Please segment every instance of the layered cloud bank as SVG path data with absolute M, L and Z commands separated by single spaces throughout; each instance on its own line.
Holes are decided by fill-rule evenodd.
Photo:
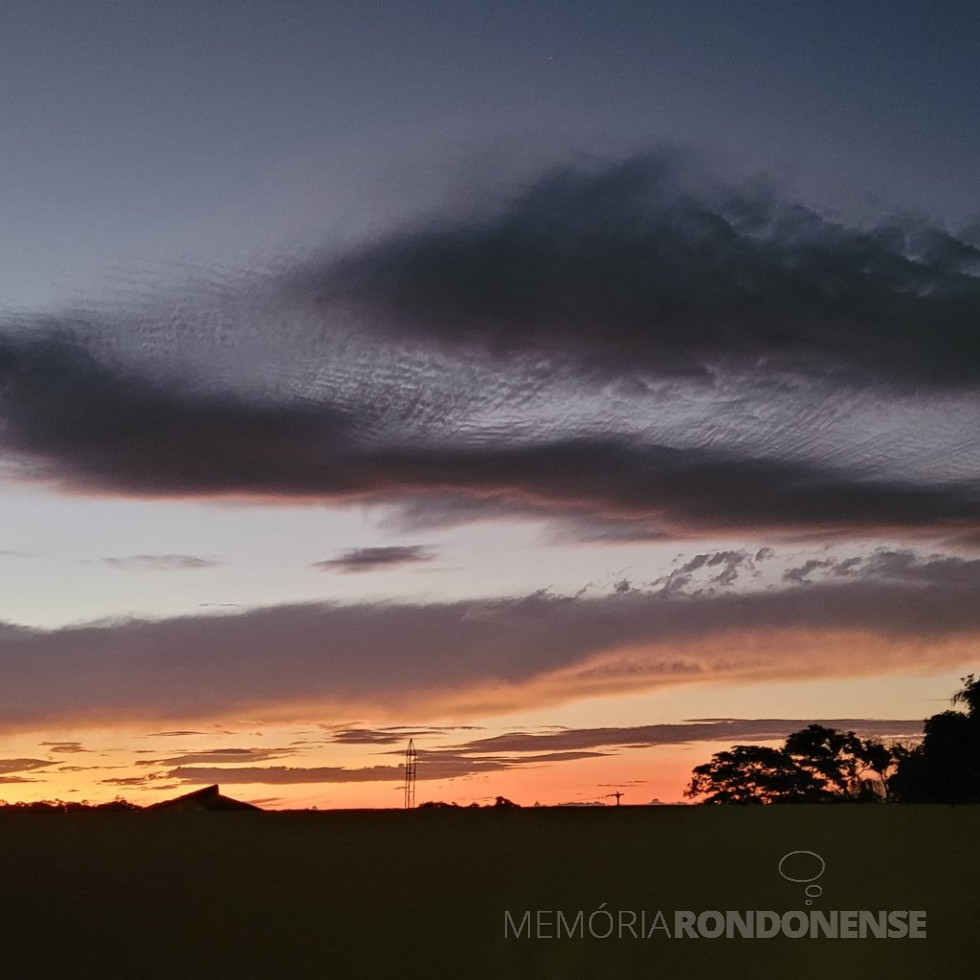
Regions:
M 628 583 L 605 597 L 534 595 L 502 601 L 290 605 L 156 621 L 124 620 L 42 630 L 0 623 L 0 724 L 11 730 L 147 719 L 179 723 L 218 718 L 296 719 L 330 710 L 417 719 L 552 704 L 577 698 L 703 681 L 852 675 L 967 664 L 978 647 L 977 564 L 961 556 L 980 545 L 980 249 L 976 240 L 906 218 L 863 229 L 832 220 L 771 191 L 709 179 L 675 154 L 554 171 L 496 201 L 478 201 L 360 245 L 241 277 L 139 297 L 105 309 L 6 317 L 0 324 L 0 463 L 4 477 L 80 494 L 377 505 L 387 526 L 416 531 L 480 520 L 544 520 L 554 541 L 592 543 L 700 538 L 759 542 L 752 553 L 719 550 L 680 562 L 655 583 Z M 903 548 L 813 554 L 764 588 L 733 592 L 778 540 L 904 540 L 950 552 L 928 556 Z M 314 566 L 329 574 L 420 566 L 443 553 L 437 545 L 398 545 L 339 550 Z M 219 560 L 186 554 L 148 553 L 102 559 L 120 572 L 207 569 Z
M 403 501 L 405 520 L 430 524 L 482 516 L 525 514 L 580 520 L 585 516 L 640 537 L 737 529 L 794 533 L 928 532 L 939 536 L 976 534 L 980 501 L 964 405 L 955 406 L 945 425 L 906 413 L 906 438 L 902 444 L 886 419 L 876 441 L 874 431 L 848 432 L 833 408 L 803 404 L 797 414 L 762 423 L 771 451 L 755 451 L 734 420 L 724 415 L 693 429 L 684 428 L 685 412 L 653 396 L 632 400 L 629 410 L 665 413 L 660 434 L 624 431 L 562 432 L 560 422 L 542 423 L 540 433 L 500 432 L 380 433 L 361 423 L 355 409 L 323 400 L 253 398 L 145 377 L 102 363 L 78 341 L 32 337 L 0 342 L 0 362 L 4 375 L 2 445 L 19 463 L 19 474 L 83 492 L 170 496 L 241 496 L 268 500 Z M 906 457 L 905 476 L 895 472 Z
M 980 534 L 980 449 L 975 438 L 980 357 L 980 251 L 976 242 L 908 218 L 865 230 L 836 223 L 771 192 L 692 177 L 692 162 L 664 153 L 615 164 L 551 172 L 507 198 L 393 231 L 364 246 L 276 271 L 100 311 L 8 319 L 0 335 L 0 444 L 10 474 L 78 492 L 394 504 L 399 521 L 420 526 L 496 517 L 553 518 L 556 535 L 597 542 L 738 531 L 800 536 L 902 534 L 975 542 Z
M 459 716 L 549 705 L 584 697 L 719 680 L 735 683 L 775 679 L 864 676 L 919 669 L 951 669 L 971 663 L 980 637 L 980 612 L 974 602 L 980 562 L 882 553 L 867 559 L 827 561 L 801 572 L 804 584 L 752 592 L 706 586 L 692 590 L 686 579 L 699 569 L 678 569 L 654 590 L 626 587 L 598 598 L 554 596 L 545 592 L 508 600 L 424 604 L 366 603 L 350 605 L 306 604 L 152 621 L 102 622 L 47 631 L 7 625 L 0 627 L 0 715 L 7 730 L 37 730 L 57 724 L 90 725 L 146 719 L 177 721 L 253 718 L 262 721 L 291 721 L 357 712 L 400 720 Z M 723 576 L 742 559 L 712 563 L 710 558 L 700 564 Z
M 173 790 L 177 785 L 207 783 L 280 785 L 402 783 L 405 769 L 400 763 L 406 738 L 425 739 L 428 744 L 418 750 L 419 781 L 443 781 L 525 769 L 540 770 L 564 763 L 628 756 L 639 750 L 695 745 L 699 743 L 777 742 L 812 722 L 867 737 L 907 740 L 921 736 L 922 721 L 859 718 L 801 719 L 724 719 L 690 720 L 682 723 L 600 728 L 561 728 L 544 731 L 515 731 L 491 737 L 480 737 L 452 744 L 460 729 L 440 727 L 335 728 L 320 724 L 284 747 L 189 746 L 178 753 L 141 749 L 129 766 L 104 762 L 104 755 L 82 747 L 80 743 L 38 743 L 48 751 L 48 758 L 0 758 L 0 783 L 45 783 L 85 771 L 102 786 L 154 791 Z M 371 758 L 385 760 L 364 765 L 321 765 L 324 748 L 353 746 L 374 747 Z M 97 755 L 88 765 L 71 765 L 58 753 Z M 205 732 L 171 732 L 142 736 L 146 739 L 162 736 L 205 736 Z M 126 768 L 131 775 L 108 774 Z M 628 780 L 636 786 L 647 780 Z
M 675 446 L 653 443 L 635 434 L 614 431 L 577 436 L 544 432 L 542 438 L 485 437 L 472 441 L 449 434 L 438 442 L 409 433 L 392 441 L 362 427 L 355 411 L 326 402 L 250 400 L 239 394 L 209 392 L 126 373 L 123 368 L 102 363 L 80 343 L 65 337 L 30 337 L 0 344 L 4 378 L 2 441 L 25 461 L 30 474 L 79 490 L 165 496 L 244 496 L 270 499 L 389 500 L 427 494 L 431 500 L 420 512 L 430 521 L 441 507 L 452 521 L 462 512 L 453 503 L 468 493 L 492 508 L 563 516 L 588 515 L 630 521 L 638 533 L 701 533 L 728 529 L 850 533 L 926 530 L 947 535 L 980 531 L 980 486 L 974 479 L 916 480 L 876 476 L 849 462 L 855 448 L 841 445 L 841 460 L 810 461 L 740 453 L 738 445 Z M 819 411 L 803 421 L 820 427 Z
M 418 779 L 432 781 L 598 758 L 610 757 L 636 749 L 704 742 L 779 741 L 808 722 L 786 719 L 723 719 L 675 724 L 564 730 L 546 733 L 515 732 L 488 738 L 476 739 L 442 749 L 420 750 Z M 189 783 L 267 784 L 346 783 L 404 780 L 404 767 L 393 763 L 359 767 L 286 765 L 234 767 L 206 765 L 214 753 L 199 753 L 187 760 L 162 759 L 144 763 L 149 766 L 177 764 L 177 768 L 151 773 L 152 778 L 132 780 L 131 784 L 150 785 L 157 780 L 179 779 Z M 906 739 L 921 734 L 920 721 L 853 719 L 821 719 L 820 724 L 865 736 Z M 377 740 L 370 741 L 371 730 L 351 730 L 355 734 L 367 735 L 358 744 L 390 745 L 390 731 L 376 732 Z M 253 762 L 248 757 L 217 760 L 223 762 Z M 401 748 L 386 752 L 389 757 L 402 755 Z M 409 734 L 399 734 L 401 743 Z
M 570 353 L 584 372 L 629 372 L 638 364 L 658 374 L 705 374 L 717 365 L 829 374 L 860 383 L 896 382 L 935 386 L 974 386 L 980 379 L 980 241 L 950 234 L 923 221 L 904 218 L 870 229 L 849 228 L 801 205 L 781 200 L 773 189 L 725 186 L 704 176 L 691 157 L 662 153 L 633 158 L 617 165 L 555 170 L 491 210 L 460 218 L 452 215 L 392 234 L 352 254 L 332 258 L 297 280 L 326 311 L 345 304 L 359 311 L 371 325 L 396 337 L 406 332 L 455 348 L 482 348 L 503 356 L 518 351 Z

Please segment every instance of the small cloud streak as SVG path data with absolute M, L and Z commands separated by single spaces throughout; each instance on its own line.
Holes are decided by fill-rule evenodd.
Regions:
M 112 568 L 129 571 L 179 571 L 196 570 L 215 567 L 222 563 L 213 559 L 206 559 L 195 556 L 174 554 L 163 555 L 137 555 L 125 557 L 108 557 L 99 559 L 100 563 Z
M 404 546 L 362 547 L 345 551 L 335 558 L 314 563 L 310 566 L 323 571 L 337 571 L 343 573 L 362 573 L 429 562 L 435 559 L 435 553 L 426 546 L 418 545 Z
M 67 754 L 88 753 L 94 751 L 89 749 L 84 748 L 80 742 L 74 741 L 44 741 L 39 743 L 40 746 L 49 748 L 52 753 Z
M 232 734 L 232 732 L 216 727 L 214 731 L 183 730 L 163 731 L 146 733 L 137 737 L 143 738 L 160 737 L 167 737 L 208 736 L 218 734 Z M 145 752 L 151 750 L 141 750 Z
M 324 741 L 334 744 L 357 745 L 380 745 L 403 744 L 406 738 L 416 738 L 432 736 L 440 736 L 455 729 L 449 728 L 401 728 L 394 729 L 388 728 L 382 729 L 352 728 L 331 732 Z
M 26 758 L 20 758 L 18 759 L 0 759 L 0 774 L 5 775 L 49 767 L 54 764 L 49 760 L 42 760 Z
M 142 776 L 122 777 L 112 777 L 100 780 L 100 784 L 123 787 L 144 787 L 159 782 L 164 776 L 160 773 L 155 773 Z
M 337 767 L 249 767 L 238 769 L 219 767 L 177 767 L 168 775 L 188 783 L 270 784 L 335 783 L 351 783 L 405 780 L 404 767 L 393 765 L 375 765 L 357 768 Z M 419 755 L 417 779 L 429 781 L 458 778 L 489 772 L 500 772 L 526 766 L 535 766 L 602 757 L 605 753 L 585 751 L 560 751 L 520 757 L 489 756 L 475 757 L 458 754 L 452 751 L 423 751 Z
M 135 764 L 139 766 L 178 766 L 217 763 L 221 764 L 236 763 L 246 763 L 276 759 L 296 755 L 296 750 L 289 748 L 260 749 L 255 748 L 220 748 L 208 750 L 184 753 L 178 756 L 149 760 L 138 760 Z

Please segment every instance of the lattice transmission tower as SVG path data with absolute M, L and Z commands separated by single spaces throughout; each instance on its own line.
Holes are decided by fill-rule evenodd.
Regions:
M 406 750 L 404 766 L 405 770 L 404 799 L 404 808 L 410 809 L 415 807 L 415 796 L 417 765 L 417 752 L 414 745 L 414 740 L 410 739 Z

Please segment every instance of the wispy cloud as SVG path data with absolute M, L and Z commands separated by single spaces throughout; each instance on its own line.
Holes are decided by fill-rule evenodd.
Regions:
M 48 748 L 51 753 L 68 754 L 86 753 L 94 751 L 83 747 L 82 743 L 75 741 L 44 741 L 39 743 L 40 746 Z
M 325 571 L 336 571 L 346 573 L 360 573 L 433 561 L 436 555 L 430 548 L 420 545 L 400 546 L 365 547 L 352 549 L 343 552 L 334 558 L 313 563 L 312 567 Z
M 757 576 L 757 566 L 771 556 L 771 549 L 758 549 L 754 554 L 741 550 L 730 550 L 698 554 L 678 564 L 665 576 L 655 581 L 652 585 L 661 587 L 666 594 L 687 592 L 696 584 L 698 591 L 731 587 L 741 578 Z
M 163 731 L 147 733 L 137 737 L 143 738 L 160 737 L 180 737 L 204 735 L 212 735 L 218 732 L 209 732 L 183 729 L 185 730 Z M 224 732 L 224 734 L 232 734 L 229 732 Z
M 563 730 L 551 732 L 513 733 L 478 739 L 442 749 L 418 751 L 418 779 L 431 781 L 599 758 L 641 748 L 697 742 L 777 741 L 813 722 L 863 735 L 901 738 L 921 735 L 922 721 L 857 719 L 718 719 L 674 724 Z M 186 783 L 272 784 L 388 782 L 404 780 L 404 767 L 397 765 L 375 765 L 359 767 L 313 766 L 249 766 L 237 767 L 181 765 L 160 778 L 178 778 Z M 381 732 L 364 732 L 374 737 L 364 740 L 370 744 L 387 745 L 396 740 L 383 737 Z
M 138 760 L 135 764 L 139 766 L 179 766 L 209 764 L 252 763 L 282 758 L 297 754 L 294 748 L 217 748 L 208 750 L 186 752 L 179 755 L 149 760 Z
M 214 559 L 207 559 L 189 555 L 170 554 L 160 555 L 136 555 L 125 557 L 107 557 L 98 560 L 103 564 L 109 567 L 129 571 L 177 571 L 194 570 L 215 567 L 221 563 Z
M 403 745 L 408 738 L 418 738 L 428 736 L 441 736 L 458 729 L 450 727 L 440 727 L 436 728 L 426 727 L 415 728 L 407 727 L 377 729 L 365 728 L 347 728 L 329 732 L 325 738 L 326 742 L 337 744 L 358 745 L 389 745 L 396 744 Z
M 100 783 L 107 785 L 123 787 L 142 787 L 158 783 L 165 778 L 165 774 L 161 773 L 153 773 L 140 776 L 122 777 L 111 777 L 99 780 Z M 163 788 L 155 786 L 153 788 Z
M 916 720 L 834 719 L 722 719 L 639 726 L 572 729 L 543 733 L 512 733 L 469 741 L 453 748 L 461 754 L 494 752 L 498 753 L 564 751 L 598 748 L 640 748 L 702 741 L 735 742 L 743 740 L 766 741 L 781 740 L 791 733 L 812 724 L 818 724 L 844 731 L 853 731 L 863 737 L 904 737 L 918 735 L 922 730 L 922 722 Z
M 405 780 L 405 771 L 401 765 L 375 765 L 362 767 L 246 767 L 235 769 L 220 767 L 179 767 L 171 771 L 170 776 L 188 782 L 208 782 L 252 784 L 344 783 Z M 450 751 L 423 751 L 419 753 L 418 780 L 452 779 L 489 772 L 498 772 L 528 766 L 535 766 L 600 757 L 605 753 L 585 751 L 558 751 L 529 756 L 468 756 Z
M 892 581 L 923 585 L 939 586 L 948 585 L 954 588 L 980 587 L 980 561 L 955 555 L 937 554 L 923 555 L 908 549 L 894 549 L 879 547 L 865 555 L 842 557 L 811 558 L 786 570 L 782 575 L 785 581 L 797 584 L 810 584 L 814 582 L 831 582 L 844 579 Z
M 50 767 L 54 764 L 49 760 L 42 760 L 26 758 L 16 758 L 14 759 L 0 759 L 0 774 L 5 775 Z

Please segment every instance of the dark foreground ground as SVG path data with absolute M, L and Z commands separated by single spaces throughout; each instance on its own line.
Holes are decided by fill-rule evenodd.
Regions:
M 786 807 L 755 808 L 625 808 L 450 811 L 347 811 L 308 813 L 94 814 L 0 814 L 0 978 L 15 980 L 62 977 L 143 978 L 524 978 L 851 977 L 924 978 L 973 977 L 980 957 L 980 807 Z M 660 909 L 672 930 L 674 910 L 804 910 L 804 885 L 785 881 L 776 870 L 782 855 L 795 850 L 814 851 L 827 862 L 815 910 L 925 910 L 926 939 L 719 939 L 633 938 L 628 929 L 600 939 L 588 934 L 588 915 L 599 909 L 636 914 L 637 932 L 644 912 L 648 929 Z M 571 924 L 580 909 L 585 912 L 585 936 L 553 938 L 558 909 Z M 532 910 L 534 938 L 505 936 L 505 910 L 517 924 Z M 592 919 L 595 933 L 605 934 L 609 919 Z

